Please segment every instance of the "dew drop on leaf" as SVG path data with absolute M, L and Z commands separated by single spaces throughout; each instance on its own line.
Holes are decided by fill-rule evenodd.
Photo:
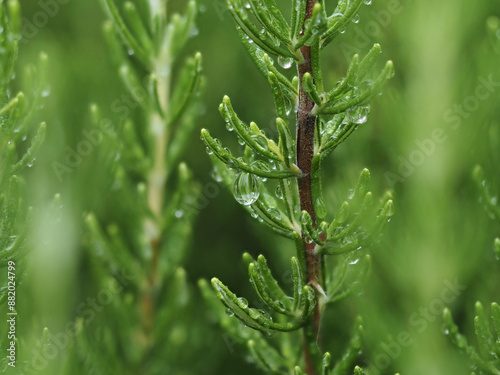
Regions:
M 388 217 L 390 217 L 394 215 L 395 211 L 394 205 L 392 201 L 390 201 L 389 200 L 388 207 L 386 215 Z
M 285 69 L 290 69 L 292 66 L 293 62 L 293 58 L 280 56 L 278 58 L 278 62 L 281 67 Z
M 281 218 L 281 214 L 280 213 L 277 209 L 273 208 L 269 208 L 267 211 L 270 215 L 272 217 L 278 220 Z
M 261 135 L 252 135 L 251 138 L 263 148 L 267 149 L 268 143 L 267 145 L 267 141 L 265 137 Z
M 357 14 L 353 17 L 352 22 L 356 24 L 359 23 L 360 18 L 359 14 Z
M 254 175 L 247 172 L 239 172 L 236 177 L 233 186 L 233 194 L 235 198 L 240 204 L 245 205 L 250 205 L 256 202 L 260 194 L 260 183 L 258 178 Z
M 241 297 L 238 298 L 238 302 L 240 305 L 240 307 L 244 308 L 248 307 L 248 302 L 245 298 Z
M 275 191 L 275 194 L 278 199 L 283 200 L 283 193 L 280 185 L 278 185 Z

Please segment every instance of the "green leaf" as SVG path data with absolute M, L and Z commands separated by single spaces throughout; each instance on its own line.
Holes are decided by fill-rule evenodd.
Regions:
M 117 30 L 120 34 L 124 42 L 127 46 L 138 58 L 145 66 L 150 66 L 151 62 L 149 56 L 127 26 L 125 22 L 121 16 L 113 0 L 102 0 L 107 11 L 109 15 L 114 22 Z
M 331 367 L 331 357 L 330 353 L 326 352 L 323 357 L 321 367 L 321 375 L 329 375 L 330 365 Z
M 365 78 L 374 68 L 376 63 L 379 59 L 381 54 L 381 48 L 380 44 L 376 43 L 366 55 L 360 63 L 358 69 L 356 73 L 357 77 L 357 81 L 359 82 Z
M 146 27 L 140 17 L 137 9 L 133 2 L 127 1 L 123 6 L 125 18 L 128 24 L 130 25 L 132 33 L 136 36 L 140 44 L 144 49 L 146 54 L 151 54 L 152 50 L 152 41 L 150 37 Z
M 286 122 L 280 118 L 276 118 L 276 124 L 279 135 L 279 144 L 278 146 L 282 157 L 282 161 L 287 169 L 294 171 L 299 171 L 299 168 L 294 164 L 295 158 L 295 142 L 293 138 L 289 128 Z
M 226 0 L 229 10 L 237 24 L 246 35 L 256 44 L 262 49 L 268 53 L 275 54 L 279 56 L 290 57 L 294 57 L 294 55 L 289 51 L 276 46 L 273 42 L 261 34 L 258 29 L 249 19 L 244 8 L 243 8 L 238 0 Z
M 292 238 L 293 227 L 289 221 L 285 221 L 285 215 L 280 211 L 272 207 L 267 207 L 260 198 L 255 203 L 251 205 L 251 209 L 262 221 L 262 223 L 266 225 L 281 235 L 288 238 Z
M 341 375 L 345 374 L 354 363 L 357 357 L 362 345 L 363 337 L 363 331 L 362 321 L 360 317 L 358 317 L 355 324 L 351 339 L 342 357 L 336 364 L 330 374 L 331 375 Z
M 290 28 L 281 13 L 274 0 L 250 0 L 252 12 L 268 32 L 271 33 L 287 45 L 291 43 L 289 35 L 290 35 Z
M 482 304 L 478 301 L 475 306 L 476 315 L 474 321 L 475 331 L 477 338 L 479 348 L 481 355 L 485 358 L 490 358 L 491 354 L 496 352 L 495 342 L 489 328 L 488 320 L 486 318 Z
M 293 310 L 296 311 L 301 309 L 301 304 L 303 301 L 303 295 L 304 289 L 306 285 L 306 278 L 305 269 L 302 268 L 301 263 L 296 257 L 292 257 L 291 261 L 292 265 L 292 279 L 294 288 L 293 303 L 294 301 Z
M 320 93 L 319 93 L 317 88 L 312 79 L 312 77 L 310 73 L 306 72 L 303 77 L 303 88 L 306 93 L 312 101 L 314 101 L 317 105 L 321 105 L 322 103 L 322 99 Z
M 0 251 L 4 251 L 12 235 L 13 230 L 15 226 L 18 211 L 19 203 L 19 186 L 20 184 L 18 176 L 13 176 L 10 178 L 8 191 L 6 196 L 2 216 L 2 224 L 0 230 Z M 2 254 L 2 257 L 6 256 Z
M 280 301 L 285 305 L 287 309 L 292 306 L 291 302 L 287 295 L 282 289 L 279 285 L 276 279 L 272 276 L 272 272 L 268 266 L 266 258 L 262 255 L 259 255 L 257 261 L 258 268 L 263 281 L 266 287 L 271 298 L 275 300 Z
M 372 85 L 371 85 L 357 96 L 353 98 L 338 103 L 331 107 L 327 107 L 321 110 L 320 113 L 325 114 L 332 115 L 344 112 L 350 108 L 361 104 L 372 98 L 379 93 L 381 89 L 384 85 L 386 81 L 393 77 L 394 73 L 394 67 L 392 61 L 388 61 L 385 67 L 381 73 L 377 78 Z
M 303 35 L 299 38 L 298 42 L 294 46 L 294 50 L 297 50 L 303 46 L 311 46 L 315 44 L 319 44 L 319 41 L 322 35 L 327 29 L 327 22 L 324 15 L 321 4 L 316 3 L 313 8 L 312 14 L 310 19 L 305 22 L 305 27 Z
M 292 40 L 298 40 L 300 34 L 302 30 L 304 17 L 305 15 L 307 0 L 292 0 L 291 11 L 291 32 L 292 32 L 291 36 Z
M 262 343 L 257 344 L 252 340 L 248 340 L 248 348 L 250 353 L 255 360 L 258 366 L 263 370 L 271 374 L 288 375 L 287 365 L 283 357 L 273 348 L 269 345 L 262 346 Z
M 201 133 L 202 135 L 202 139 L 210 150 L 222 161 L 230 166 L 230 167 L 239 169 L 256 175 L 261 177 L 275 179 L 280 179 L 293 177 L 298 176 L 292 172 L 280 170 L 272 171 L 263 170 L 256 167 L 248 164 L 238 159 L 234 158 L 230 152 L 222 147 L 216 140 L 211 137 L 209 133 L 206 129 L 202 129 Z
M 169 106 L 169 110 L 167 122 L 167 128 L 178 121 L 183 114 L 196 93 L 198 88 L 202 70 L 201 59 L 201 54 L 197 52 L 193 59 L 188 59 L 180 75 L 180 78 L 174 90 Z
M 358 73 L 359 65 L 359 54 L 355 54 L 352 59 L 346 74 L 346 77 L 339 82 L 327 95 L 327 103 L 339 97 L 351 89 L 355 82 Z
M 279 300 L 275 300 L 271 298 L 264 283 L 264 281 L 258 266 L 256 263 L 250 263 L 248 269 L 249 274 L 251 283 L 257 293 L 259 297 L 264 303 L 275 311 L 279 313 L 291 316 L 294 316 L 293 312 L 287 309 L 283 301 Z
M 328 20 L 328 29 L 322 36 L 323 40 L 322 44 L 322 48 L 326 47 L 334 38 L 340 34 L 343 29 L 347 27 L 351 21 L 356 15 L 363 4 L 363 0 L 354 0 L 344 2 L 341 9 L 337 8 L 340 10 L 344 10 L 339 12 L 338 9 Z M 342 16 L 340 17 L 336 16 L 340 13 Z M 339 2 L 339 6 L 341 5 Z M 347 5 L 345 9 L 345 5 Z
M 282 323 L 274 322 L 264 311 L 251 308 L 248 307 L 248 302 L 241 298 L 239 298 L 226 287 L 221 281 L 213 277 L 212 281 L 212 285 L 219 298 L 230 311 L 244 324 L 249 327 L 267 334 L 271 331 L 282 331 L 284 332 L 299 329 L 302 323 L 299 321 L 294 321 Z

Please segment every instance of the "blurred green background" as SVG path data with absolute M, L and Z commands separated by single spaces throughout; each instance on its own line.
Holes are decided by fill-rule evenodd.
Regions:
M 342 77 L 353 53 L 366 53 L 375 41 L 382 45 L 384 60 L 393 59 L 398 73 L 373 104 L 369 121 L 335 152 L 324 167 L 324 189 L 333 213 L 363 167 L 370 168 L 377 193 L 393 187 L 397 211 L 380 242 L 372 249 L 373 269 L 364 293 L 333 306 L 325 318 L 327 342 L 331 342 L 334 357 L 340 352 L 357 313 L 364 317 L 367 340 L 364 356 L 388 373 L 415 374 L 470 374 L 464 359 L 442 332 L 441 308 L 449 306 L 462 330 L 472 336 L 474 301 L 499 302 L 500 263 L 494 260 L 493 239 L 500 234 L 498 224 L 491 220 L 481 205 L 470 174 L 475 163 L 483 166 L 494 191 L 500 191 L 500 55 L 496 54 L 485 24 L 489 16 L 500 15 L 500 3 L 496 0 L 468 1 L 464 0 L 418 1 L 377 0 L 362 10 L 360 24 L 354 24 L 328 48 L 323 57 L 325 79 L 332 85 Z M 85 298 L 86 272 L 81 242 L 83 213 L 91 210 L 99 212 L 112 209 L 106 203 L 114 193 L 109 188 L 110 174 L 99 161 L 102 153 L 97 146 L 78 167 L 58 178 L 52 163 L 64 161 L 69 148 L 74 149 L 90 125 L 88 110 L 90 103 L 97 103 L 106 117 L 117 119 L 111 103 L 126 92 L 108 53 L 102 30 L 103 12 L 97 0 L 69 0 L 46 18 L 46 26 L 32 28 L 20 52 L 20 66 L 33 61 L 42 49 L 50 56 L 49 78 L 51 93 L 40 118 L 48 123 L 48 137 L 27 177 L 28 199 L 38 210 L 29 274 L 19 293 L 20 315 L 24 317 L 18 328 L 33 346 L 45 325 L 56 333 L 76 316 L 76 308 Z M 217 276 L 236 291 L 251 294 L 241 255 L 244 251 L 268 256 L 279 273 L 287 270 L 277 253 L 290 253 L 289 245 L 255 223 L 221 185 L 199 214 L 186 267 L 198 308 L 193 327 L 201 323 L 211 328 L 201 336 L 194 328 L 186 343 L 186 359 L 208 361 L 203 374 L 252 374 L 259 372 L 231 345 L 208 315 L 195 287 L 196 279 Z M 242 120 L 256 122 L 271 135 L 274 118 L 271 92 L 239 42 L 230 14 L 225 9 L 223 0 L 201 1 L 197 35 L 189 42 L 186 54 L 201 51 L 205 78 L 204 110 L 198 128 L 207 127 L 226 144 L 237 146 L 220 117 L 217 107 L 224 95 L 229 95 Z M 196 131 L 186 161 L 202 186 L 214 188 L 210 163 Z M 26 26 L 43 9 L 37 0 L 22 3 Z M 55 214 L 57 221 L 46 216 L 53 194 L 61 193 L 63 204 Z M 202 354 L 190 352 L 189 341 L 201 342 Z M 172 8 L 183 9 L 184 1 L 170 0 Z M 22 358 L 30 359 L 30 349 L 24 348 Z M 62 355 L 52 361 L 62 361 Z

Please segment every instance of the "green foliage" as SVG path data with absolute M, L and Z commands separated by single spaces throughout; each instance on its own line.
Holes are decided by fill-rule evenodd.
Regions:
M 446 308 L 444 311 L 444 318 L 445 332 L 453 343 L 470 358 L 471 366 L 473 370 L 472 375 L 496 375 L 500 374 L 500 306 L 494 302 L 491 305 L 491 325 L 487 318 L 482 304 L 478 300 L 475 305 L 476 315 L 474 321 L 474 326 L 479 352 L 472 346 L 468 342 L 466 337 L 460 333 L 458 327 L 454 321 L 450 310 Z M 489 214 L 494 219 L 500 224 L 500 207 L 498 204 L 498 198 L 490 192 L 489 184 L 485 178 L 483 169 L 479 166 L 476 166 L 473 171 L 473 178 L 480 193 L 480 200 Z M 499 260 L 500 258 L 500 239 L 496 238 L 494 242 L 494 250 Z
M 239 297 L 217 278 L 212 279 L 212 286 L 227 311 L 218 309 L 221 325 L 238 342 L 246 346 L 257 365 L 268 374 L 302 374 L 305 365 L 309 374 L 344 374 L 352 370 L 362 343 L 362 324 L 358 322 L 343 357 L 332 361 L 329 352 L 322 353 L 316 342 L 317 338 L 313 327 L 316 314 L 322 313 L 326 305 L 344 298 L 359 288 L 369 269 L 370 258 L 366 252 L 395 211 L 389 191 L 377 202 L 369 190 L 370 172 L 364 169 L 355 188 L 349 191 L 343 203 L 331 219 L 322 193 L 321 162 L 367 119 L 371 101 L 394 74 L 392 61 L 387 62 L 379 74 L 372 73 L 382 49 L 376 43 L 363 59 L 355 54 L 345 77 L 329 90 L 325 89 L 320 65 L 320 53 L 356 16 L 364 1 L 340 1 L 329 17 L 322 1 L 316 2 L 312 8 L 307 0 L 292 1 L 290 23 L 286 20 L 274 0 L 252 0 L 246 3 L 236 0 L 227 0 L 227 6 L 235 21 L 243 45 L 271 87 L 276 113 L 277 140 L 267 136 L 255 122 L 246 123 L 238 117 L 229 98 L 225 95 L 219 109 L 228 130 L 235 133 L 239 143 L 245 147 L 243 156 L 237 157 L 206 129 L 201 130 L 201 136 L 213 161 L 217 178 L 231 189 L 236 200 L 257 220 L 284 237 L 294 240 L 297 255 L 291 258 L 293 289 L 290 294 L 272 274 L 265 257 L 261 255 L 255 260 L 248 254 L 244 255 L 251 283 L 258 297 L 258 308 L 251 307 L 245 298 Z M 301 170 L 299 160 L 307 151 L 292 134 L 291 113 L 297 114 L 297 135 L 300 131 L 303 106 L 308 100 L 312 104 L 306 115 L 314 121 L 314 139 L 310 157 L 310 172 Z M 296 183 L 309 177 L 313 210 L 302 209 L 301 192 Z M 322 266 L 319 282 L 310 279 L 311 260 L 307 258 L 311 252 Z M 313 363 L 302 363 L 302 344 L 297 331 L 300 327 L 304 330 L 305 344 Z M 275 59 L 285 71 L 296 63 L 299 74 L 291 79 L 274 64 Z M 200 285 L 207 300 L 213 305 L 207 283 L 203 280 Z M 248 328 L 242 329 L 226 315 L 235 317 Z M 356 368 L 355 373 L 360 374 L 363 370 Z
M 193 32 L 197 6 L 194 1 L 188 2 L 184 15 L 174 14 L 168 17 L 166 1 L 126 1 L 102 0 L 108 19 L 103 29 L 122 81 L 139 109 L 113 127 L 113 133 L 103 141 L 105 150 L 101 159 L 111 173 L 108 183 L 113 191 L 108 198 L 109 213 L 88 213 L 85 218 L 87 229 L 85 244 L 88 256 L 90 283 L 81 293 L 100 293 L 107 290 L 114 291 L 110 302 L 90 320 L 85 311 L 76 319 L 79 329 L 73 358 L 69 358 L 66 370 L 75 373 L 163 374 L 168 373 L 185 374 L 188 359 L 182 348 L 190 338 L 190 331 L 197 328 L 186 319 L 195 313 L 190 296 L 190 289 L 185 271 L 182 267 L 192 234 L 192 226 L 198 210 L 196 202 L 200 189 L 186 165 L 179 161 L 183 156 L 200 107 L 198 98 L 201 84 L 201 55 L 197 53 L 182 64 L 179 57 L 182 49 Z M 105 121 L 95 103 L 91 108 L 91 117 L 96 128 Z
M 23 259 L 28 249 L 27 239 L 30 228 L 30 208 L 25 208 L 21 195 L 23 180 L 18 174 L 24 169 L 33 165 L 36 152 L 44 139 L 46 128 L 46 124 L 35 125 L 36 115 L 41 103 L 42 99 L 48 95 L 45 85 L 45 75 L 48 62 L 47 54 L 40 54 L 37 70 L 32 66 L 27 67 L 24 73 L 25 79 L 30 82 L 31 86 L 26 96 L 23 92 L 13 93 L 13 83 L 17 71 L 16 64 L 18 53 L 18 46 L 21 35 L 21 14 L 20 5 L 17 0 L 0 1 L 0 156 L 0 268 L 6 268 L 10 261 L 14 261 L 16 278 L 15 283 L 19 284 L 21 280 L 25 269 Z M 0 289 L 0 305 L 6 302 L 8 295 L 8 290 L 6 286 Z M 1 280 L 2 285 L 6 284 L 7 278 Z

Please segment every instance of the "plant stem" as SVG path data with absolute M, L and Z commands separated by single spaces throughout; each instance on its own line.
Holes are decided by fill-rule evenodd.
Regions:
M 152 253 L 149 278 L 143 301 L 143 326 L 148 338 L 150 330 L 154 324 L 154 294 L 158 280 L 157 276 L 158 260 L 160 255 L 161 237 L 161 226 L 164 201 L 164 191 L 167 180 L 166 155 L 166 150 L 168 142 L 168 136 L 165 119 L 157 112 L 150 113 L 149 124 L 149 128 L 154 138 L 154 143 L 153 166 L 147 178 L 147 196 L 148 206 L 153 216 L 145 219 L 144 226 L 144 231 L 147 243 L 151 246 Z M 158 86 L 158 94 L 163 113 L 167 113 L 169 100 L 170 74 L 157 74 Z M 159 58 L 157 64 L 157 70 L 166 71 L 165 65 L 169 64 L 169 58 L 163 59 Z
M 311 47 L 307 46 L 303 46 L 299 49 L 303 57 L 303 62 L 298 65 L 299 93 L 299 103 L 297 111 L 297 143 L 296 141 L 297 164 L 302 172 L 302 177 L 298 179 L 298 187 L 301 211 L 307 211 L 311 217 L 315 227 L 316 223 L 316 218 L 313 201 L 310 176 L 312 161 L 314 154 L 314 140 L 315 128 L 317 117 L 311 114 L 314 103 L 307 95 L 303 89 L 302 84 L 304 73 L 310 73 L 314 81 L 314 79 L 311 63 Z M 307 274 L 308 284 L 314 286 L 316 291 L 316 304 L 314 314 L 309 326 L 303 329 L 306 370 L 307 374 L 312 375 L 316 375 L 315 362 L 314 358 L 318 351 L 315 347 L 319 336 L 320 308 L 319 310 L 318 292 L 315 287 L 319 285 L 319 278 L 320 258 L 314 253 L 315 243 L 309 243 L 303 235 L 304 246 L 306 251 Z M 314 0 L 307 0 L 304 22 L 312 16 L 312 12 L 315 2 Z M 302 32 L 304 32 L 304 26 Z

